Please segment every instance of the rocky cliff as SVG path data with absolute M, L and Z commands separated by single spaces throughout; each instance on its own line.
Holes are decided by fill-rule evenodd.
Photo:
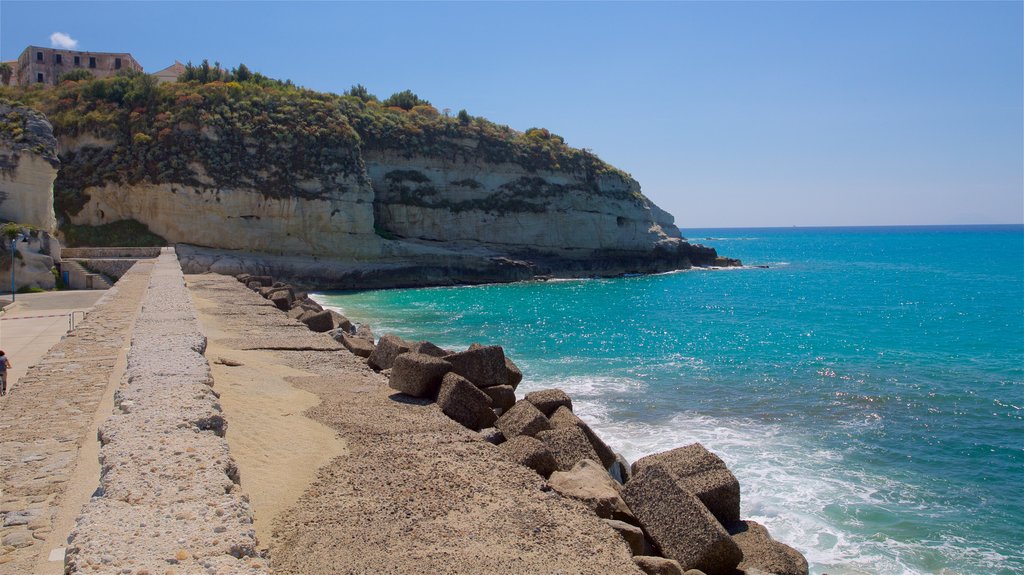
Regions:
M 0 220 L 11 221 L 30 225 L 51 232 L 56 231 L 53 200 L 53 185 L 60 164 L 56 150 L 57 142 L 53 135 L 51 125 L 41 113 L 26 107 L 9 105 L 0 102 Z
M 68 83 L 32 102 L 53 119 L 63 165 L 55 185 L 56 206 L 64 227 L 99 229 L 120 222 L 138 222 L 168 242 L 178 244 L 188 272 L 216 266 L 223 271 L 252 271 L 255 264 L 289 278 L 326 287 L 413 285 L 515 280 L 540 275 L 582 275 L 661 271 L 699 265 L 729 264 L 710 249 L 685 243 L 669 215 L 644 197 L 637 182 L 588 152 L 567 147 L 561 138 L 538 128 L 523 133 L 466 115 L 450 118 L 425 105 L 407 109 L 381 106 L 377 101 L 264 84 L 211 82 L 151 86 L 138 77 Z

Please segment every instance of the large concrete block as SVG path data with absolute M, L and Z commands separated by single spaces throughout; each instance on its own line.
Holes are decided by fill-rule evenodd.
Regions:
M 452 371 L 466 378 L 479 387 L 483 388 L 498 385 L 507 385 L 509 381 L 509 375 L 506 367 L 504 353 L 501 346 L 475 346 L 466 351 L 445 356 L 445 360 L 452 364 Z
M 391 334 L 385 334 L 380 338 L 374 350 L 369 356 L 366 363 L 373 369 L 378 371 L 392 368 L 397 357 L 402 354 L 409 352 L 412 345 L 410 342 Z
M 490 397 L 493 408 L 498 409 L 507 410 L 515 404 L 516 400 L 514 388 L 510 385 L 502 385 L 483 388 L 483 391 Z
M 432 398 L 436 396 L 444 375 L 451 370 L 450 364 L 439 358 L 417 353 L 403 353 L 395 359 L 389 379 L 389 387 L 411 396 Z
M 298 319 L 303 323 L 312 331 L 319 333 L 325 333 L 335 328 L 334 319 L 330 311 L 322 311 L 316 312 L 308 311 Z
M 553 455 L 543 443 L 535 438 L 524 435 L 519 435 L 508 440 L 498 446 L 499 450 L 510 460 L 530 468 L 545 478 L 551 475 L 556 470 L 556 464 Z
M 648 467 L 661 466 L 677 478 L 680 485 L 698 497 L 724 527 L 740 521 L 740 487 L 738 481 L 720 458 L 698 443 L 690 445 L 641 458 L 633 466 L 633 474 L 640 474 Z
M 533 436 L 542 431 L 551 429 L 550 423 L 546 417 L 529 402 L 522 400 L 514 405 L 497 420 L 495 426 L 509 439 L 521 435 Z
M 710 575 L 731 575 L 743 556 L 737 545 L 717 520 L 697 497 L 679 485 L 678 480 L 663 467 L 655 465 L 642 470 L 625 485 L 622 491 L 623 498 L 652 540 L 668 558 L 678 561 L 684 569 L 699 569 Z
M 559 407 L 566 406 L 571 412 L 572 406 L 572 402 L 570 397 L 563 391 L 559 389 L 546 389 L 526 394 L 525 399 L 535 405 L 546 417 L 550 417 Z
M 743 559 L 738 568 L 745 571 L 757 569 L 777 575 L 808 575 L 809 569 L 808 562 L 802 554 L 791 547 L 773 539 L 765 527 L 753 521 L 740 521 L 730 526 L 729 531 L 733 540 L 739 547 L 743 554 Z
M 571 411 L 569 407 L 560 405 L 550 417 L 551 424 L 554 429 L 572 426 L 578 427 L 587 437 L 598 456 L 601 463 L 608 469 L 612 467 L 616 461 L 616 454 L 590 427 Z
M 569 471 L 578 463 L 586 458 L 595 461 L 600 460 L 583 432 L 578 427 L 567 427 L 563 428 L 537 432 L 536 437 L 545 443 L 555 456 L 560 471 Z
M 449 371 L 443 378 L 438 394 L 436 403 L 443 413 L 460 424 L 475 431 L 479 430 L 482 421 L 486 422 L 494 418 L 489 397 L 465 378 Z

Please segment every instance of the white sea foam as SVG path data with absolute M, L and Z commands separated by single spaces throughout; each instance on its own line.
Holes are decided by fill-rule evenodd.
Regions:
M 918 565 L 951 563 L 978 565 L 979 572 L 998 573 L 1006 558 L 998 553 L 970 547 L 971 543 L 950 538 L 932 543 L 902 542 L 870 528 L 857 519 L 856 509 L 885 509 L 889 504 L 927 514 L 928 502 L 907 485 L 888 477 L 871 475 L 848 467 L 843 453 L 823 448 L 812 439 L 786 426 L 739 419 L 719 419 L 693 413 L 679 413 L 656 424 L 618 418 L 608 399 L 624 394 L 642 395 L 648 386 L 641 380 L 628 377 L 576 377 L 524 381 L 520 393 L 556 386 L 573 396 L 574 411 L 592 426 L 604 440 L 630 461 L 697 441 L 721 456 L 741 482 L 743 517 L 764 524 L 776 538 L 795 547 L 808 558 L 812 573 L 838 575 L 910 575 L 931 573 L 960 574 L 949 570 L 922 570 Z M 871 422 L 857 422 L 850 425 L 871 425 Z

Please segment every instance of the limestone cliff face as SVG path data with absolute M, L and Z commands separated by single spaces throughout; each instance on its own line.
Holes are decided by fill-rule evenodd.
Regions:
M 133 219 L 147 225 L 151 231 L 171 242 L 236 250 L 244 250 L 274 254 L 319 255 L 326 258 L 341 257 L 363 260 L 382 257 L 383 242 L 373 231 L 373 190 L 367 185 L 353 185 L 349 191 L 328 191 L 313 197 L 270 197 L 249 188 L 196 187 L 175 183 L 115 185 L 85 188 L 85 193 L 89 198 L 82 210 L 69 218 L 73 224 L 97 226 L 126 219 Z
M 467 245 L 478 245 L 513 253 L 536 253 L 575 258 L 587 258 L 606 250 L 649 251 L 659 245 L 668 246 L 680 235 L 670 216 L 643 197 L 636 181 L 616 173 L 607 175 L 595 182 L 589 182 L 572 173 L 547 171 L 534 172 L 512 163 L 450 162 L 421 156 L 405 157 L 396 153 L 367 152 L 364 156 L 367 172 L 375 190 L 374 213 L 378 227 L 402 238 Z
M 56 152 L 57 142 L 53 135 L 52 127 L 42 114 L 28 108 L 0 104 L 0 219 L 27 224 L 52 232 L 56 230 L 57 224 L 54 214 L 53 185 L 60 164 Z
M 55 206 L 64 236 L 76 242 L 166 242 L 190 246 L 178 251 L 194 271 L 264 265 L 292 269 L 295 275 L 322 287 L 394 286 L 513 280 L 542 275 L 569 276 L 651 272 L 722 263 L 713 250 L 684 242 L 670 215 L 646 199 L 635 180 L 587 151 L 568 147 L 562 138 L 538 127 L 522 132 L 465 114 L 449 117 L 424 104 L 407 110 L 356 97 L 317 93 L 269 83 L 207 82 L 154 86 L 134 77 L 61 85 L 58 96 L 37 101 L 55 121 L 56 142 L 42 116 L 24 111 L 16 135 L 39 134 L 29 147 L 6 141 L 7 179 L 20 182 L 7 188 L 22 211 L 37 210 L 21 220 L 52 230 Z

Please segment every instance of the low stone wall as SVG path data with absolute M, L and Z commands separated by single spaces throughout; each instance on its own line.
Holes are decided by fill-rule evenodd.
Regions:
M 99 494 L 84 506 L 70 537 L 65 566 L 66 573 L 187 573 L 250 574 L 270 572 L 258 552 L 250 505 L 237 484 L 237 469 L 223 437 L 227 427 L 212 386 L 210 368 L 203 353 L 207 345 L 173 249 L 158 258 L 136 322 L 125 375 L 115 397 L 116 412 L 99 429 L 101 474 Z
M 66 260 L 76 261 L 90 272 L 102 274 L 115 280 L 119 279 L 139 260 L 126 258 L 110 259 L 81 259 L 63 258 Z
M 65 248 L 61 249 L 61 257 L 65 259 L 83 259 L 106 258 L 154 258 L 159 257 L 163 248 L 157 247 L 117 247 L 95 248 Z

